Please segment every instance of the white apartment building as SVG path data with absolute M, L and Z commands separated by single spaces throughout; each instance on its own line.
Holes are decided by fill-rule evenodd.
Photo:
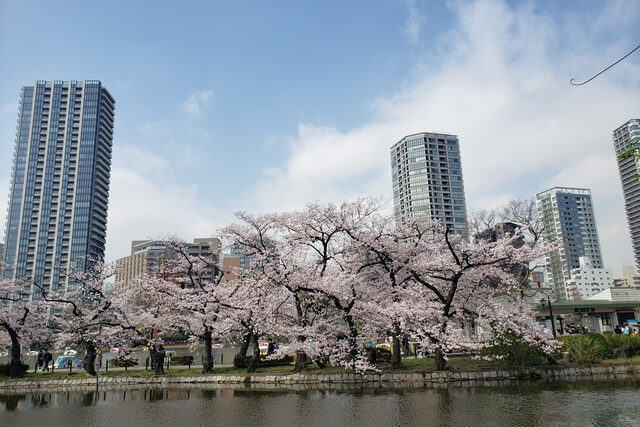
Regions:
M 589 298 L 601 292 L 614 286 L 613 276 L 611 270 L 603 268 L 595 268 L 592 264 L 590 257 L 583 256 L 579 258 L 580 267 L 576 269 L 571 269 L 571 279 L 566 281 L 566 286 L 569 300 L 581 300 Z

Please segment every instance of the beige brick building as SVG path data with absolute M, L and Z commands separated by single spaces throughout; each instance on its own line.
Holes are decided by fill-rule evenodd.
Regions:
M 162 241 L 146 240 L 136 240 L 131 242 L 131 255 L 121 258 L 116 261 L 116 271 L 114 289 L 116 293 L 130 286 L 133 280 L 145 274 L 154 274 L 159 275 L 168 274 L 165 265 L 167 261 L 175 257 L 176 253 L 171 249 L 163 245 Z M 211 274 L 211 278 L 217 272 L 218 254 L 220 247 L 220 241 L 216 238 L 195 238 L 192 243 L 186 243 L 187 252 L 191 255 L 200 255 L 211 261 L 212 265 Z

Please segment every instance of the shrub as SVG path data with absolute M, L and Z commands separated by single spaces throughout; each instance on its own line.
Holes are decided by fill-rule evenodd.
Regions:
M 544 363 L 546 359 L 542 351 L 523 340 L 518 336 L 512 333 L 504 333 L 495 338 L 492 345 L 484 348 L 480 351 L 480 356 L 491 359 L 496 359 L 501 360 L 506 364 L 512 366 L 526 366 L 539 365 Z
M 182 354 L 180 355 L 174 355 L 170 357 L 170 362 L 173 364 L 184 365 L 188 365 L 193 363 L 193 356 L 191 355 L 186 354 Z
M 110 359 L 109 362 L 110 366 L 119 367 L 132 367 L 138 365 L 138 359 L 124 356 L 123 356 L 118 357 L 113 359 Z
M 598 363 L 611 356 L 611 349 L 605 337 L 600 334 L 586 334 L 564 337 L 560 338 L 563 344 L 562 350 L 569 353 L 570 361 L 576 363 Z
M 0 375 L 10 376 L 10 365 L 8 364 L 0 364 Z M 29 365 L 22 363 L 23 372 L 27 372 L 30 368 Z
M 283 366 L 290 365 L 294 360 L 292 356 L 287 355 L 282 358 L 278 359 L 269 359 L 261 358 L 260 367 L 264 367 Z M 247 368 L 253 356 L 243 356 L 238 354 L 234 358 L 234 368 Z
M 385 362 L 390 363 L 392 360 L 392 353 L 389 349 L 382 347 L 378 347 L 375 349 L 376 353 L 376 362 Z
M 629 335 L 610 333 L 605 333 L 601 335 L 605 338 L 610 351 L 621 348 L 625 345 L 629 347 L 633 355 L 640 354 L 640 336 Z

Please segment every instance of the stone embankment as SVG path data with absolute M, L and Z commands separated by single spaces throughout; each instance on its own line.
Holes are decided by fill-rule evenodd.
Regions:
M 163 376 L 157 377 L 100 377 L 97 382 L 100 389 L 155 388 L 255 389 L 260 390 L 301 390 L 324 389 L 335 390 L 378 387 L 391 388 L 499 386 L 515 384 L 519 381 L 528 380 L 555 381 L 593 381 L 617 379 L 640 379 L 640 364 L 628 365 L 568 367 L 543 367 L 502 370 L 467 371 L 447 371 L 428 373 L 411 373 L 407 372 L 372 374 L 335 373 L 331 374 L 313 373 L 230 375 Z M 71 391 L 96 390 L 96 378 L 80 378 L 78 379 L 49 379 L 11 380 L 0 382 L 0 393 Z

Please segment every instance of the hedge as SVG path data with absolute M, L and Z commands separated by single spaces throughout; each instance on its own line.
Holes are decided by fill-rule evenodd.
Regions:
M 0 364 L 0 375 L 10 376 L 10 364 Z M 22 363 L 23 372 L 27 372 L 29 370 L 30 366 L 26 364 Z
M 193 363 L 193 356 L 191 355 L 185 354 L 181 354 L 179 355 L 174 355 L 170 357 L 170 361 L 172 364 L 183 365 L 188 365 Z
M 292 356 L 286 356 L 279 359 L 269 359 L 261 358 L 260 363 L 260 367 L 266 367 L 283 366 L 290 365 L 294 360 Z M 234 368 L 247 368 L 253 356 L 248 356 L 236 355 L 234 358 Z
M 122 357 L 123 356 L 112 359 L 110 359 L 109 362 L 110 366 L 121 367 L 132 367 L 138 365 L 138 358 Z
M 569 336 L 560 338 L 563 344 L 562 350 L 569 353 L 570 361 L 577 363 L 598 363 L 607 358 L 611 358 L 615 350 L 627 345 L 631 351 L 631 355 L 636 355 L 640 354 L 640 336 L 629 335 L 610 333 L 602 334 L 590 334 Z
M 479 352 L 480 356 L 492 359 L 498 359 L 510 366 L 532 366 L 544 364 L 546 359 L 542 351 L 523 340 L 518 336 L 512 333 L 504 333 L 495 337 L 491 345 L 483 348 Z

